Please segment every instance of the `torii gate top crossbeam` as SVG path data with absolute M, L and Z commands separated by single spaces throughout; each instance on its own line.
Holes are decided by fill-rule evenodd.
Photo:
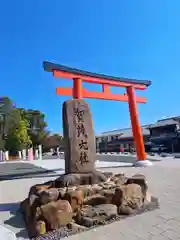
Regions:
M 45 61 L 43 64 L 44 70 L 53 73 L 54 77 L 72 79 L 74 84 L 73 88 L 56 88 L 56 95 L 72 96 L 75 98 L 92 98 L 108 100 L 122 101 L 127 102 L 128 100 L 128 94 L 112 94 L 110 90 L 110 86 L 129 88 L 127 87 L 132 87 L 135 89 L 143 90 L 147 88 L 151 83 L 151 81 L 145 80 L 138 80 L 126 78 L 122 78 L 104 75 L 105 74 L 99 74 L 68 67 L 61 65 Z M 103 92 L 93 92 L 86 89 L 82 88 L 82 81 L 97 84 L 101 84 Z M 146 103 L 146 98 L 137 96 L 136 95 L 135 100 L 138 103 Z
M 54 76 L 57 77 L 63 77 L 72 79 L 77 78 L 81 78 L 86 82 L 104 84 L 108 84 L 112 86 L 126 87 L 131 86 L 132 86 L 137 89 L 143 90 L 147 88 L 147 87 L 151 85 L 151 81 L 147 80 L 139 80 L 126 78 L 122 78 L 110 76 L 102 74 L 92 73 L 90 72 L 77 69 L 68 67 L 62 65 L 56 64 L 50 62 L 44 61 L 43 64 L 44 70 L 48 72 L 53 72 Z

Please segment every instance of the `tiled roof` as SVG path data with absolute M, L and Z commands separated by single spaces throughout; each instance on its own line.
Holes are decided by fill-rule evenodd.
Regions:
M 165 119 L 159 120 L 154 124 L 145 125 L 141 126 L 142 132 L 144 136 L 150 135 L 150 133 L 149 129 L 159 127 L 168 126 L 176 124 L 178 124 L 178 121 L 180 121 L 180 116 L 176 116 L 176 117 L 167 118 Z M 119 135 L 119 139 L 124 138 L 128 138 L 133 137 L 132 130 L 131 128 L 124 128 L 126 129 L 121 129 L 105 132 L 104 132 L 100 134 L 96 135 L 96 137 L 101 137 L 114 136 Z
M 157 123 L 150 125 L 150 128 L 154 128 L 166 126 L 174 125 L 178 123 L 177 120 L 173 119 L 166 119 L 164 120 L 159 120 Z
M 127 129 L 122 129 L 106 132 L 102 133 L 96 136 L 97 137 L 115 136 L 119 135 L 119 139 L 124 138 L 129 138 L 133 137 L 132 129 L 130 128 L 125 128 Z M 149 125 L 146 125 L 141 127 L 142 131 L 142 133 L 145 137 L 145 135 L 150 135 L 150 132 L 148 128 L 149 128 Z

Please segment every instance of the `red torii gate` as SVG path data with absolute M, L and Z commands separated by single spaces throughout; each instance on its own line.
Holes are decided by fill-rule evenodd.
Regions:
M 56 94 L 58 95 L 71 96 L 75 99 L 86 98 L 91 98 L 109 100 L 114 100 L 119 101 L 128 102 L 132 128 L 134 140 L 136 147 L 137 156 L 137 160 L 146 160 L 146 154 L 144 148 L 144 143 L 142 133 L 138 116 L 137 105 L 136 103 L 146 103 L 146 98 L 144 97 L 135 96 L 135 89 L 144 90 L 151 85 L 151 81 L 145 80 L 138 80 L 125 78 L 121 78 L 109 76 L 101 74 L 92 73 L 90 72 L 64 66 L 45 61 L 43 65 L 45 71 L 53 73 L 54 77 L 72 79 L 73 81 L 73 88 L 56 88 Z M 96 92 L 88 91 L 87 89 L 83 89 L 82 85 L 82 81 L 97 84 L 102 84 L 102 92 Z M 112 94 L 110 90 L 110 86 L 121 87 L 126 88 L 126 93 L 122 94 L 124 95 L 118 94 Z

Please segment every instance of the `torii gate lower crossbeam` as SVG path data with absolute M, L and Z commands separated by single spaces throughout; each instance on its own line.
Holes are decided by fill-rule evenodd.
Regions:
M 87 98 L 91 98 L 109 100 L 128 102 L 132 128 L 134 140 L 136 146 L 137 158 L 138 161 L 146 161 L 146 154 L 144 148 L 144 143 L 141 129 L 138 114 L 137 107 L 137 103 L 146 103 L 146 98 L 137 96 L 135 94 L 135 89 L 144 90 L 151 85 L 151 81 L 133 80 L 135 79 L 120 78 L 98 74 L 88 72 L 72 68 L 69 68 L 61 65 L 48 62 L 43 62 L 44 70 L 53 73 L 54 77 L 72 79 L 73 81 L 73 88 L 56 88 L 56 94 L 58 95 L 71 96 L 75 99 Z M 88 91 L 87 89 L 83 89 L 82 85 L 82 81 L 91 83 L 100 84 L 102 85 L 102 92 L 96 92 Z M 124 95 L 118 94 L 112 94 L 110 90 L 110 86 L 122 87 L 126 88 L 126 93 L 122 94 Z

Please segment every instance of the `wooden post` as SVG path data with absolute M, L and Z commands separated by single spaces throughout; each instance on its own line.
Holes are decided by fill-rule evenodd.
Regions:
M 132 128 L 134 139 L 134 140 L 136 147 L 137 156 L 137 160 L 146 160 L 146 154 L 145 152 L 143 138 L 142 133 L 138 116 L 137 106 L 136 101 L 134 89 L 133 87 L 127 87 L 128 101 L 129 105 L 129 109 L 131 121 Z

